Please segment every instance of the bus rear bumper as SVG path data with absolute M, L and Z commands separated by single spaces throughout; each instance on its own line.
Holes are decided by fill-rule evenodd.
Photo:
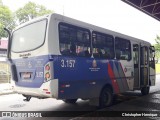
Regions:
M 51 80 L 42 84 L 40 88 L 32 88 L 19 86 L 15 85 L 14 89 L 14 93 L 15 92 L 19 94 L 24 94 L 22 95 L 27 96 L 41 98 L 58 98 L 58 80 L 56 79 L 52 79 L 54 80 Z

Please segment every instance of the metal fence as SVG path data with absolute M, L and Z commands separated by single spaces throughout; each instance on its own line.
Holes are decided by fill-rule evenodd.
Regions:
M 8 63 L 5 61 L 0 61 L 0 84 L 3 83 L 10 83 L 11 81 L 11 74 Z

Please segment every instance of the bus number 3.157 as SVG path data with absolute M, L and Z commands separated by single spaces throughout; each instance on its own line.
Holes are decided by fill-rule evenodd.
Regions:
M 72 68 L 75 67 L 75 60 L 66 60 L 62 59 L 61 62 L 61 67 L 68 67 Z

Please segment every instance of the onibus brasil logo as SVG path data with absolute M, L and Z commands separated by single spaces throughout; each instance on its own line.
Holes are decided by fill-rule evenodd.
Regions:
M 39 112 L 2 112 L 1 117 L 15 117 L 13 118 L 18 117 L 42 117 L 42 114 Z

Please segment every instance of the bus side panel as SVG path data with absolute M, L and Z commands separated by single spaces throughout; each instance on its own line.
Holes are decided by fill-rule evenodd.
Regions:
M 103 66 L 97 59 L 97 67 L 95 68 L 92 67 L 92 63 L 93 59 L 92 58 L 86 59 L 87 58 L 67 57 L 59 56 L 57 60 L 57 61 L 54 62 L 54 77 L 59 80 L 59 97 L 60 99 L 65 98 L 89 98 L 96 97 L 98 96 L 101 89 L 101 86 L 106 83 L 112 84 L 109 82 L 111 81 L 108 81 L 106 76 L 108 76 L 107 73 L 107 66 Z
M 54 78 L 59 80 L 59 99 L 64 99 L 83 98 L 90 98 L 99 97 L 102 88 L 107 84 L 111 85 L 113 88 L 113 92 L 116 93 L 124 92 L 124 86 L 122 82 L 123 81 L 119 79 L 123 77 L 120 74 L 122 72 L 122 69 L 118 69 L 116 65 L 118 63 L 120 67 L 120 62 L 119 62 L 115 60 L 112 61 L 101 59 L 86 58 L 80 57 L 71 57 L 59 56 L 57 60 L 54 61 Z M 119 77 L 120 78 L 116 78 L 116 74 L 119 74 Z

